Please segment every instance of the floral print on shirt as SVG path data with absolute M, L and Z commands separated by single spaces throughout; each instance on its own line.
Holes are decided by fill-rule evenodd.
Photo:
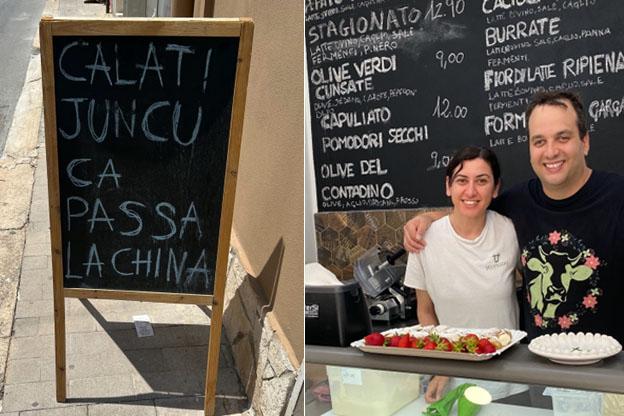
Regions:
M 582 320 L 586 314 L 596 312 L 600 305 L 600 297 L 603 292 L 599 286 L 600 271 L 606 264 L 592 248 L 587 248 L 584 243 L 566 230 L 552 230 L 544 235 L 538 236 L 523 248 L 521 258 L 525 279 L 527 298 L 533 325 L 544 330 L 549 328 L 566 331 L 571 329 Z M 568 297 L 572 292 L 572 298 Z

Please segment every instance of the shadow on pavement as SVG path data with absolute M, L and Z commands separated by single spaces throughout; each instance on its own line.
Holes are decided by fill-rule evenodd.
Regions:
M 202 410 L 204 405 L 205 381 L 210 325 L 152 324 L 155 336 L 137 337 L 134 323 L 108 321 L 88 299 L 79 299 L 82 304 L 126 357 L 136 372 L 135 380 L 139 385 L 135 387 L 146 392 L 118 396 L 87 397 L 78 393 L 77 398 L 70 390 L 67 402 L 72 403 L 92 402 L 103 403 L 138 402 L 143 400 L 146 405 L 152 405 L 154 400 L 157 406 Z M 217 413 L 231 412 L 239 413 L 249 408 L 247 399 L 240 385 L 237 373 L 232 366 L 231 355 L 228 344 L 222 338 L 217 385 Z M 209 308 L 200 306 L 203 312 L 210 316 Z M 73 365 L 68 365 L 68 371 L 74 370 Z M 90 393 L 98 388 L 89 388 Z

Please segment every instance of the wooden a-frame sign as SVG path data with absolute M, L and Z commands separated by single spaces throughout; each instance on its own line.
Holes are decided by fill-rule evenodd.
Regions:
M 67 400 L 66 359 L 65 298 L 94 298 L 208 305 L 212 307 L 205 390 L 205 415 L 214 414 L 226 271 L 254 23 L 249 19 L 58 19 L 44 16 L 40 28 L 53 273 L 57 402 Z

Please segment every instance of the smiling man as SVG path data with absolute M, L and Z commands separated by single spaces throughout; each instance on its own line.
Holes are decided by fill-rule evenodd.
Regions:
M 585 113 L 579 97 L 574 92 L 539 92 L 532 100 L 527 110 L 530 163 L 537 177 L 504 192 L 492 202 L 490 208 L 512 219 L 517 235 L 520 249 L 523 280 L 523 300 L 522 311 L 524 328 L 528 333 L 529 340 L 543 334 L 565 331 L 580 332 L 596 332 L 610 335 L 624 344 L 624 327 L 618 320 L 621 299 L 624 289 L 624 178 L 615 174 L 593 170 L 587 165 L 586 158 L 590 149 L 590 138 L 587 130 Z M 421 251 L 425 245 L 424 234 L 438 214 L 430 213 L 417 216 L 408 222 L 404 229 L 404 245 L 410 251 Z
M 589 151 L 589 137 L 585 124 L 585 118 L 580 101 L 574 95 L 560 93 L 558 94 L 544 94 L 536 97 L 527 110 L 531 166 L 541 182 L 545 194 L 552 199 L 565 199 L 575 194 L 587 181 L 591 174 L 591 170 L 587 165 L 585 159 Z

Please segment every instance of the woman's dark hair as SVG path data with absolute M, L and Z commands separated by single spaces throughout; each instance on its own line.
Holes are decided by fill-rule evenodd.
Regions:
M 446 169 L 446 177 L 449 183 L 454 179 L 454 173 L 457 167 L 459 166 L 458 172 L 463 168 L 463 162 L 467 160 L 473 160 L 478 158 L 482 159 L 489 164 L 493 174 L 494 184 L 497 185 L 500 181 L 500 168 L 498 160 L 494 152 L 487 148 L 476 146 L 465 146 L 467 147 L 460 148 L 453 156 Z

